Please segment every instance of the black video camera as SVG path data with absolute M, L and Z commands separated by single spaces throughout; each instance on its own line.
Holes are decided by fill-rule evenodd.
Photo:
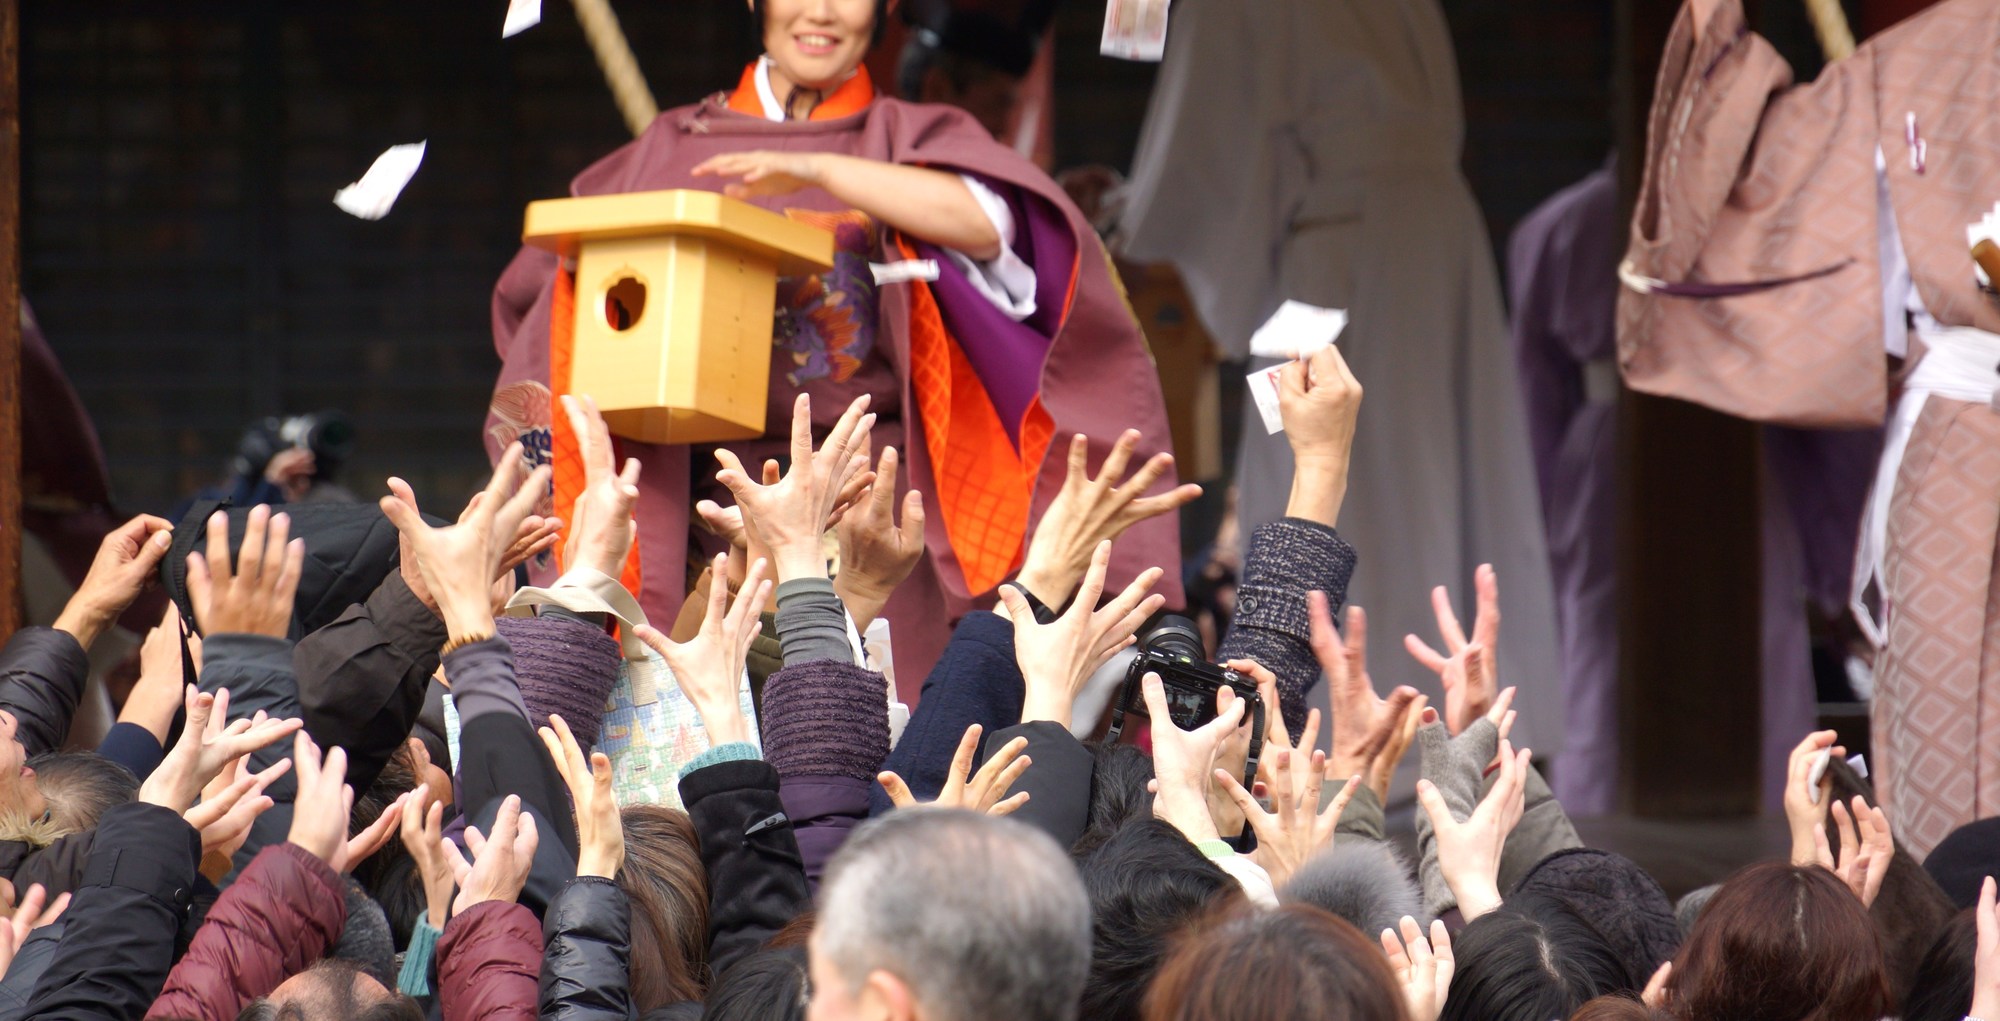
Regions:
M 1247 699 L 1246 721 L 1253 727 L 1242 784 L 1249 790 L 1256 774 L 1266 723 L 1267 710 L 1253 680 L 1208 661 L 1195 623 L 1182 616 L 1164 614 L 1136 645 L 1138 653 L 1130 665 L 1104 740 L 1114 744 L 1120 737 L 1128 711 L 1147 715 L 1141 687 L 1148 672 L 1160 676 L 1172 722 L 1182 730 L 1193 730 L 1217 718 L 1216 697 L 1224 686 L 1234 690 L 1238 698 Z
M 231 470 L 240 477 L 254 479 L 261 476 L 272 458 L 281 451 L 294 448 L 308 450 L 314 455 L 315 478 L 329 479 L 353 453 L 355 446 L 355 431 L 351 420 L 339 411 L 330 410 L 311 414 L 266 418 L 247 429 L 240 442 Z

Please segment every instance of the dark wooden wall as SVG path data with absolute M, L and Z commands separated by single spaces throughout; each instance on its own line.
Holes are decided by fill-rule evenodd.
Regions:
M 487 322 L 489 287 L 514 250 L 522 204 L 562 192 L 570 175 L 626 137 L 566 3 L 550 0 L 544 24 L 510 41 L 498 39 L 499 6 L 473 17 L 470 4 L 414 4 L 373 0 L 330 6 L 247 0 L 22 0 L 25 292 L 98 423 L 121 504 L 158 511 L 220 473 L 245 422 L 264 414 L 341 407 L 358 417 L 361 449 L 344 480 L 367 492 L 393 471 L 431 492 L 469 490 L 485 468 L 477 431 L 495 365 Z M 1446 0 L 1461 54 L 1467 111 L 1466 165 L 1498 244 L 1513 221 L 1542 197 L 1599 165 L 1610 145 L 1610 13 L 1601 0 L 1539 0 L 1532 9 L 1499 0 Z M 1130 161 L 1154 68 L 1097 56 L 1102 4 L 1071 0 L 1057 19 L 1056 148 L 1060 164 Z M 727 0 L 625 1 L 617 9 L 663 107 L 730 84 L 755 43 L 739 4 Z M 336 211 L 329 198 L 389 145 L 426 138 L 425 164 L 389 218 L 368 224 Z

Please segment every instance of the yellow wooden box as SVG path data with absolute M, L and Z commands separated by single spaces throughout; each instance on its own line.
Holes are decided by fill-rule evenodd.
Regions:
M 524 241 L 575 262 L 575 318 L 570 392 L 593 397 L 614 434 L 651 443 L 705 443 L 758 437 L 764 433 L 777 278 L 830 268 L 834 252 L 833 234 L 717 193 L 694 190 L 669 190 L 531 202 L 526 210 Z

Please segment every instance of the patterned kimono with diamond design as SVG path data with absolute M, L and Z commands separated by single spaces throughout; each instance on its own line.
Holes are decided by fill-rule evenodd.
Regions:
M 751 111 L 751 72 L 736 91 L 661 113 L 641 137 L 588 167 L 571 185 L 575 195 L 721 186 L 721 178 L 691 176 L 692 168 L 716 154 L 753 149 L 832 152 L 941 169 L 974 177 L 1008 201 L 1017 228 L 1013 249 L 1036 273 L 1036 311 L 1017 322 L 990 302 L 940 248 L 895 234 L 814 189 L 754 202 L 836 233 L 836 264 L 829 272 L 780 281 L 765 439 L 729 445 L 747 465 L 787 456 L 792 403 L 799 392 L 811 393 L 816 430 L 827 428 L 859 393 L 873 394 L 875 451 L 892 444 L 905 456 L 901 487 L 925 492 L 927 556 L 882 613 L 893 627 L 898 685 L 910 703 L 957 621 L 1019 566 L 1027 534 L 1062 484 L 1066 460 L 1046 457 L 1056 435 L 1087 434 L 1095 466 L 1126 427 L 1142 431 L 1139 459 L 1171 447 L 1157 372 L 1096 235 L 1057 184 L 957 109 L 877 98 L 864 69 L 828 97 L 808 120 L 773 122 Z M 489 455 L 520 439 L 530 459 L 557 468 L 550 510 L 562 515 L 582 482 L 566 420 L 550 403 L 567 390 L 567 327 L 573 307 L 571 275 L 546 251 L 524 247 L 496 286 L 492 308 L 496 343 L 503 364 L 486 426 Z M 720 541 L 688 526 L 694 500 L 733 501 L 714 479 L 713 447 L 664 446 L 619 440 L 620 456 L 641 460 L 639 551 L 625 578 L 655 626 L 670 626 L 684 597 L 689 553 L 719 551 Z M 1121 586 L 1149 565 L 1167 569 L 1159 590 L 1173 606 L 1181 602 L 1177 521 L 1171 515 L 1135 526 L 1114 548 L 1110 583 Z M 870 264 L 912 259 L 937 262 L 938 279 L 876 284 Z M 557 574 L 553 558 L 530 569 L 538 585 Z
M 1793 87 L 1789 67 L 1764 40 L 1748 32 L 1739 0 L 1726 0 L 1698 38 L 1684 9 L 1670 37 L 1652 109 L 1645 178 L 1622 275 L 1618 356 L 1628 384 L 1754 419 L 1825 429 L 1888 425 L 1885 452 L 1857 559 L 1856 614 L 1884 645 L 1876 661 L 1871 768 L 1901 843 L 1921 858 L 1955 827 L 2000 810 L 2000 396 L 2000 298 L 1977 278 L 1966 231 L 2000 200 L 2000 5 L 1990 0 L 1948 0 L 1880 35 L 1806 85 Z

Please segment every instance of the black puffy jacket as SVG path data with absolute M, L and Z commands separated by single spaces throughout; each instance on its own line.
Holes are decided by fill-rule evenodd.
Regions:
M 560 890 L 544 915 L 545 950 L 539 984 L 539 1017 L 545 1021 L 629 1021 L 632 1009 L 630 989 L 630 904 L 627 895 L 611 880 L 599 877 L 577 877 Z

